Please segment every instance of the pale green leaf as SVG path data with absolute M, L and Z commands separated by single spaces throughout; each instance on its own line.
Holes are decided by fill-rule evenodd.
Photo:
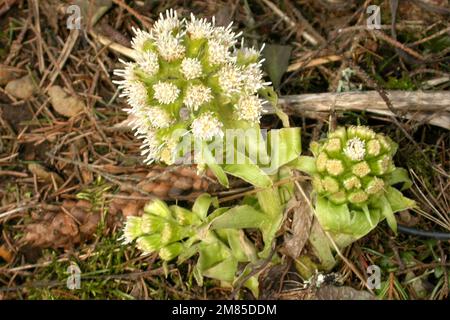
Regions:
M 247 205 L 237 206 L 230 209 L 221 215 L 214 219 L 211 223 L 211 229 L 215 229 L 230 228 L 234 229 L 257 228 L 261 228 L 267 220 L 267 216 L 263 213 L 257 210 L 252 207 Z
M 203 276 L 204 276 L 226 282 L 231 283 L 233 282 L 235 275 L 237 271 L 238 261 L 233 257 L 231 256 L 210 268 L 206 269 L 202 271 Z
M 275 89 L 278 89 L 282 77 L 286 71 L 288 66 L 291 54 L 292 48 L 293 47 L 286 45 L 270 44 L 265 46 L 263 53 L 265 60 L 263 65 L 271 80 Z
M 300 128 L 285 128 L 281 129 L 276 129 L 270 131 L 268 135 L 268 141 L 271 159 L 271 164 L 268 170 L 273 173 L 277 171 L 280 167 L 296 159 L 300 156 L 301 150 L 301 135 Z
M 272 181 L 268 175 L 255 164 L 228 164 L 223 166 L 224 171 L 229 174 L 237 177 L 257 187 L 262 188 L 266 188 L 272 186 Z
M 388 184 L 392 186 L 392 185 L 400 183 L 403 183 L 402 190 L 408 189 L 412 186 L 412 182 L 409 177 L 407 170 L 403 168 L 395 168 L 395 170 L 390 173 L 386 176 L 385 180 Z
M 226 231 L 228 243 L 232 251 L 234 257 L 240 262 L 256 261 L 257 257 L 256 253 L 256 249 L 254 245 L 246 236 L 242 229 L 224 229 Z
M 394 213 L 397 212 L 411 208 L 415 207 L 416 205 L 415 201 L 408 198 L 404 197 L 402 193 L 398 190 L 393 187 L 387 187 L 386 190 L 386 197 Z
M 381 208 L 381 212 L 384 217 L 385 217 L 388 224 L 391 229 L 396 233 L 397 233 L 397 222 L 394 213 L 390 204 L 387 198 L 384 195 L 379 198 L 379 204 Z
M 200 195 L 195 201 L 194 206 L 193 204 L 192 210 L 202 221 L 206 218 L 207 214 L 212 202 L 212 199 L 210 195 L 205 193 L 205 194 Z
M 315 158 L 310 156 L 300 156 L 289 164 L 289 166 L 295 169 L 306 173 L 310 175 L 316 173 L 316 169 Z

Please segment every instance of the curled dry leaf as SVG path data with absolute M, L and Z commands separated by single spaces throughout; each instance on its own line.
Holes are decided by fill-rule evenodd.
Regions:
M 292 211 L 293 213 L 291 228 L 291 233 L 284 236 L 285 242 L 284 246 L 287 254 L 292 258 L 295 259 L 300 255 L 309 238 L 313 217 L 313 213 L 306 199 L 298 192 L 296 192 L 296 197 L 293 197 L 288 203 L 286 211 Z M 301 183 L 303 190 L 308 197 L 311 188 L 306 183 Z
M 332 285 L 328 285 L 322 287 L 317 290 L 312 300 L 375 300 L 376 298 L 375 296 L 366 291 L 361 290 L 357 290 L 351 287 L 345 286 L 340 287 Z
M 67 117 L 71 117 L 76 115 L 84 110 L 85 104 L 77 97 L 71 96 L 66 93 L 60 86 L 55 85 L 50 88 L 48 92 L 49 98 L 50 96 L 51 103 L 55 111 L 59 114 Z
M 30 75 L 28 75 L 21 78 L 8 82 L 8 83 L 5 88 L 5 91 L 16 98 L 24 100 L 28 99 L 37 91 L 37 87 L 34 81 Z
M 28 170 L 39 178 L 49 183 L 53 183 L 53 179 L 57 184 L 58 185 L 62 185 L 63 183 L 63 179 L 57 174 L 53 172 L 50 172 L 44 168 L 44 167 L 36 163 L 30 163 L 28 166 Z

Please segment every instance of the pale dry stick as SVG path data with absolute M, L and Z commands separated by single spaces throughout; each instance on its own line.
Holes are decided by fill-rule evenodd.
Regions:
M 289 65 L 287 69 L 287 72 L 292 72 L 297 70 L 301 68 L 310 68 L 338 61 L 342 61 L 343 57 L 338 55 L 331 55 L 327 56 L 316 58 L 310 61 L 305 63 L 305 59 L 298 60 Z
M 129 6 L 122 0 L 112 0 L 113 2 L 127 11 L 139 20 L 145 27 L 149 29 L 152 27 L 151 24 L 147 21 L 146 20 L 150 18 L 146 17 L 145 17 L 140 14 L 135 10 Z
M 331 243 L 339 256 L 348 266 L 355 274 L 365 286 L 369 291 L 370 293 L 374 294 L 373 290 L 371 289 L 366 280 L 361 274 L 357 268 L 344 256 L 332 238 L 327 231 L 323 230 L 328 239 Z M 298 182 L 299 181 L 294 182 L 298 189 L 299 190 L 314 214 L 316 217 L 316 213 L 314 208 L 310 200 L 306 195 L 302 187 Z
M 0 158 L 0 165 L 3 162 L 5 162 L 13 159 L 19 155 L 18 151 L 17 153 L 12 154 L 4 158 Z
M 96 40 L 101 44 L 116 52 L 121 54 L 131 59 L 136 60 L 137 56 L 134 50 L 130 48 L 126 47 L 115 42 L 106 37 L 99 34 L 93 31 L 90 31 L 90 33 L 93 37 Z
M 18 1 L 16 0 L 5 0 L 1 3 L 0 4 L 0 16 L 1 16 L 7 12 L 8 12 L 11 7 Z
M 319 42 L 320 46 L 326 44 L 327 40 L 318 32 L 313 28 L 309 22 L 302 14 L 299 9 L 298 9 L 294 6 L 293 6 L 289 0 L 285 1 L 285 2 L 287 6 L 287 11 L 292 10 L 293 13 L 297 18 L 300 22 L 300 23 L 305 29 L 311 33 L 312 37 Z
M 421 61 L 425 61 L 425 58 L 420 54 L 414 50 L 406 46 L 402 43 L 390 37 L 384 33 L 378 30 L 371 30 L 377 37 L 389 43 L 395 47 L 405 52 L 411 56 Z
M 76 29 L 71 30 L 71 31 L 57 60 L 54 64 L 54 67 L 50 74 L 50 81 L 45 90 L 46 91 L 51 87 L 63 68 L 73 49 L 75 45 L 80 34 L 80 30 Z M 42 86 L 47 76 L 48 76 L 48 71 L 43 77 L 41 81 L 40 86 Z
M 355 26 L 350 26 L 343 28 L 338 29 L 337 32 L 340 33 L 345 33 L 358 31 L 363 30 L 369 31 L 373 30 L 372 28 L 366 25 L 353 25 Z M 397 29 L 404 29 L 408 30 L 413 29 L 417 29 L 422 30 L 424 26 L 425 25 L 421 24 L 417 23 L 418 24 L 402 24 L 396 25 Z M 391 29 L 391 25 L 380 25 L 378 30 L 389 30 Z
M 7 211 L 3 213 L 0 213 L 0 220 L 10 216 L 16 213 L 33 208 L 36 208 L 37 202 L 32 202 L 32 204 L 20 207 Z
M 23 27 L 16 39 L 17 40 L 14 40 L 12 44 L 8 55 L 3 64 L 8 65 L 12 62 L 13 59 L 17 56 L 19 52 L 22 47 L 22 42 L 24 38 L 29 26 L 31 22 L 31 15 L 29 15 L 27 19 L 28 20 L 22 20 L 24 23 Z
M 267 0 L 262 0 L 271 10 L 283 20 L 292 28 L 296 28 L 298 27 L 295 21 L 294 21 L 290 18 L 273 3 L 271 1 Z M 314 46 L 318 46 L 319 42 L 315 37 L 306 31 L 303 31 L 301 35 L 303 38 Z
M 47 55 L 53 65 L 57 66 L 58 64 L 55 58 L 52 53 L 48 47 L 45 42 L 42 43 L 43 47 L 43 48 Z M 74 94 L 75 94 L 75 90 L 73 88 L 71 83 L 67 78 L 67 77 L 62 74 L 61 75 L 61 77 L 66 87 Z M 35 32 L 36 32 L 33 26 L 31 24 L 30 28 Z M 61 73 L 61 71 L 62 70 L 59 70 L 57 71 Z M 40 87 L 42 84 L 43 83 L 40 83 Z
M 384 101 L 376 91 L 357 91 L 353 92 L 333 93 L 308 94 L 283 96 L 278 99 L 281 107 L 288 111 L 300 114 L 304 112 L 330 112 L 333 106 L 334 110 L 339 111 L 346 111 L 350 110 L 363 111 L 384 115 L 393 115 L 386 105 Z M 429 113 L 435 113 L 439 112 L 443 113 L 439 118 L 431 119 L 430 123 L 441 127 L 450 130 L 450 92 L 446 91 L 434 91 L 430 92 L 418 91 L 386 91 L 397 111 L 406 113 L 406 118 L 413 118 L 412 112 Z M 274 113 L 273 108 L 266 104 L 264 109 L 266 113 Z
M 425 42 L 427 42 L 446 33 L 450 32 L 450 27 L 445 28 L 429 36 L 424 38 L 408 44 L 409 47 L 416 46 Z
M 38 65 L 40 73 L 42 74 L 46 68 L 45 66 L 45 62 L 43 54 L 42 37 L 40 22 L 40 16 L 39 5 L 37 0 L 29 0 L 29 7 L 30 7 L 33 14 L 36 32 L 37 45 Z

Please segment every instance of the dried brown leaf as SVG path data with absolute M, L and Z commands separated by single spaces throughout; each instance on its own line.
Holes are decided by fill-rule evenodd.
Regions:
M 55 85 L 50 88 L 48 92 L 52 105 L 56 112 L 62 115 L 67 117 L 71 117 L 76 115 L 84 110 L 85 106 L 83 102 L 77 97 L 71 96 L 67 94 L 60 86 Z
M 302 195 L 297 195 L 298 201 L 295 196 L 290 200 L 287 206 L 287 211 L 293 211 L 292 223 L 291 228 L 291 234 L 285 234 L 284 238 L 285 240 L 285 245 L 284 245 L 286 252 L 291 258 L 296 259 L 301 253 L 309 238 L 313 217 L 312 211 L 306 200 L 304 199 Z M 306 184 L 304 187 L 305 193 L 309 193 Z
M 8 83 L 5 88 L 5 91 L 11 95 L 19 99 L 25 100 L 30 98 L 37 90 L 37 87 L 32 78 L 30 75 L 28 75 L 21 78 L 8 82 Z
M 316 300 L 375 300 L 376 298 L 375 296 L 366 291 L 358 290 L 351 287 L 345 286 L 340 287 L 331 285 L 327 285 L 322 287 L 317 290 L 315 295 L 313 299 Z

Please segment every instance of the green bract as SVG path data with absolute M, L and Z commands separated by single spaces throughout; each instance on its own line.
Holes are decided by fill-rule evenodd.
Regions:
M 375 227 L 379 221 L 385 218 L 392 229 L 396 232 L 396 221 L 393 213 L 414 206 L 414 201 L 404 197 L 393 185 L 399 183 L 403 183 L 403 188 L 408 187 L 410 183 L 406 170 L 394 166 L 393 157 L 397 150 L 397 144 L 385 135 L 376 133 L 370 128 L 363 126 L 352 126 L 348 128 L 342 127 L 328 134 L 327 138 L 311 144 L 311 148 L 314 158 L 300 157 L 300 169 L 312 174 L 313 186 L 317 199 L 315 203 L 317 218 L 324 229 L 336 235 L 347 235 L 350 242 L 363 236 Z

